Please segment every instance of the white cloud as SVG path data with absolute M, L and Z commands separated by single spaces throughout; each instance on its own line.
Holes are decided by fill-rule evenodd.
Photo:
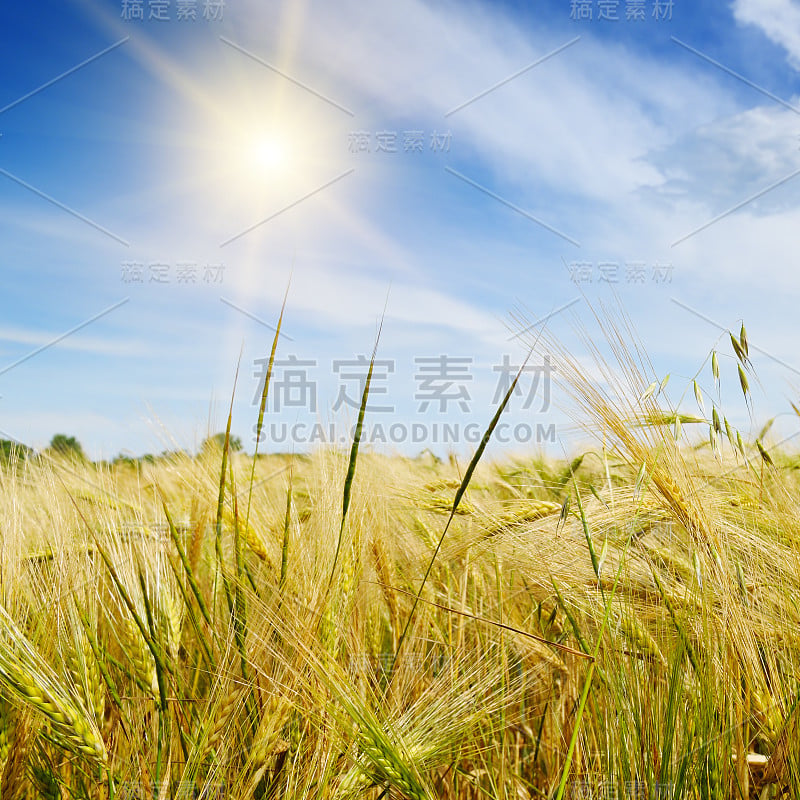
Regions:
M 791 0 L 735 0 L 733 4 L 734 17 L 740 23 L 753 25 L 760 29 L 770 40 L 786 50 L 789 62 L 795 70 L 800 70 L 800 4 Z
M 616 238 L 629 253 L 663 224 L 633 193 L 666 184 L 670 173 L 649 155 L 670 145 L 681 132 L 735 110 L 732 98 L 692 66 L 648 56 L 585 34 L 576 44 L 448 117 L 448 111 L 568 41 L 570 36 L 550 25 L 525 29 L 489 5 L 409 1 L 401 7 L 385 0 L 369 5 L 347 0 L 337 4 L 314 2 L 284 6 L 285 19 L 255 1 L 242 6 L 235 19 L 249 21 L 231 39 L 356 113 L 352 119 L 231 48 L 220 45 L 224 59 L 205 60 L 193 77 L 196 114 L 182 119 L 173 114 L 175 139 L 191 141 L 192 131 L 205 131 L 204 114 L 214 124 L 220 108 L 242 108 L 243 117 L 250 118 L 253 97 L 302 133 L 313 127 L 314 147 L 303 147 L 305 181 L 280 198 L 264 199 L 257 208 L 215 172 L 200 192 L 201 173 L 185 174 L 186 186 L 193 188 L 180 208 L 188 219 L 208 212 L 208 197 L 215 197 L 213 225 L 223 223 L 233 233 L 248 226 L 348 167 L 347 130 L 413 127 L 453 131 L 452 159 L 476 164 L 473 177 L 560 229 L 605 242 Z M 412 326 L 431 323 L 485 341 L 499 326 L 478 299 L 468 300 L 459 276 L 425 275 L 430 269 L 455 271 L 446 258 L 433 267 L 396 234 L 387 233 L 387 197 L 412 180 L 404 169 L 409 160 L 402 155 L 376 169 L 375 160 L 359 159 L 355 174 L 227 247 L 223 253 L 240 298 L 275 296 L 275 272 L 288 271 L 292 249 L 299 253 L 291 300 L 292 306 L 343 327 L 371 322 L 383 306 L 387 285 L 392 282 L 389 314 Z M 158 180 L 172 199 L 178 194 L 181 175 L 167 172 Z M 444 254 L 455 226 L 432 229 Z M 478 201 L 478 191 L 452 177 L 453 191 Z M 307 241 L 326 254 L 321 260 L 309 259 Z M 436 203 L 423 186 L 414 187 L 424 203 Z M 519 277 L 524 291 L 535 270 L 528 267 Z M 458 240 L 470 240 L 478 231 L 458 232 Z M 152 198 L 150 208 L 168 205 Z M 601 220 L 585 212 L 600 209 Z M 211 225 L 197 232 L 205 237 Z
M 564 193 L 607 200 L 644 185 L 658 184 L 663 176 L 644 158 L 650 148 L 666 144 L 675 132 L 734 108 L 716 86 L 690 66 L 680 66 L 638 54 L 623 46 L 597 41 L 586 34 L 574 45 L 448 117 L 444 114 L 570 40 L 569 35 L 546 26 L 534 31 L 519 26 L 492 8 L 469 4 L 427 4 L 418 0 L 403 4 L 402 11 L 387 0 L 366 6 L 353 0 L 337 4 L 315 3 L 293 69 L 309 72 L 311 63 L 357 112 L 353 127 L 385 124 L 399 118 L 420 125 L 453 128 L 456 152 L 468 157 L 473 153 L 492 165 L 501 178 L 540 191 L 541 184 Z M 264 14 L 251 5 L 248 14 Z
M 757 107 L 715 120 L 678 138 L 667 147 L 651 154 L 651 158 L 667 177 L 662 186 L 639 193 L 651 217 L 659 207 L 671 210 L 676 218 L 673 224 L 686 229 L 673 231 L 672 241 L 727 210 L 786 178 L 798 169 L 798 116 L 787 109 L 769 105 Z M 757 202 L 747 206 L 747 211 L 761 216 L 785 210 L 787 193 L 790 198 L 797 197 L 797 181 L 762 196 Z
M 143 340 L 115 340 L 78 334 L 70 335 L 51 345 L 53 341 L 64 335 L 64 331 L 51 332 L 16 326 L 1 326 L 0 331 L 0 340 L 3 344 L 23 346 L 34 349 L 50 345 L 54 348 L 60 348 L 74 351 L 126 357 L 144 356 L 152 353 L 152 347 Z M 27 354 L 21 349 L 19 358 Z M 6 348 L 6 352 L 10 352 L 10 348 Z
M 372 328 L 381 313 L 388 296 L 387 318 L 415 327 L 450 329 L 480 339 L 502 331 L 500 323 L 488 313 L 469 303 L 418 283 L 395 283 L 370 274 L 363 267 L 355 268 L 346 261 L 334 266 L 328 258 L 326 263 L 306 263 L 293 274 L 289 300 L 291 316 L 305 315 L 308 321 L 319 327 L 332 327 L 339 330 Z M 273 288 L 263 283 L 257 287 L 242 285 L 236 287 L 240 302 L 258 306 L 264 300 L 274 300 Z

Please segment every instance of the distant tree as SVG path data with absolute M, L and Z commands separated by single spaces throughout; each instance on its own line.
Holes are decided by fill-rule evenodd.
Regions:
M 224 446 L 225 438 L 225 432 L 214 435 L 205 439 L 201 446 L 201 452 L 204 452 L 213 447 L 222 450 Z M 243 448 L 242 442 L 239 436 L 231 435 L 229 439 L 229 450 L 232 452 L 240 452 Z
M 157 463 L 158 457 L 152 454 L 146 454 L 137 457 L 127 452 L 121 452 L 113 459 L 112 464 L 116 466 L 123 465 L 139 469 L 145 464 L 153 464 Z
M 12 440 L 0 439 L 0 463 L 7 464 L 15 459 L 21 460 L 29 457 L 33 454 L 33 450 L 25 445 Z
M 52 437 L 49 447 L 52 451 L 60 455 L 76 458 L 80 460 L 85 460 L 86 458 L 79 441 L 73 436 L 68 436 L 64 434 L 57 434 Z
M 179 459 L 188 455 L 187 451 L 180 449 L 165 450 L 155 456 L 156 461 L 167 461 Z

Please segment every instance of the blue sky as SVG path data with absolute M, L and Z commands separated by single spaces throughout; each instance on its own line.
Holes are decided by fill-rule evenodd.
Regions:
M 332 363 L 369 353 L 386 304 L 379 356 L 391 362 L 375 404 L 394 407 L 371 414 L 372 425 L 397 425 L 397 449 L 416 453 L 410 426 L 462 425 L 455 449 L 470 449 L 462 427 L 490 419 L 504 363 L 520 363 L 526 348 L 511 337 L 509 312 L 522 306 L 532 321 L 566 307 L 547 321 L 547 331 L 587 355 L 573 328 L 576 315 L 591 328 L 592 306 L 622 304 L 651 357 L 656 378 L 671 372 L 670 399 L 676 402 L 723 332 L 745 321 L 754 352 L 754 423 L 734 391 L 725 397 L 725 412 L 746 432 L 796 399 L 800 365 L 794 324 L 799 298 L 800 165 L 800 4 L 796 0 L 674 1 L 654 17 L 654 2 L 422 2 L 254 2 L 141 2 L 142 19 L 128 19 L 137 3 L 84 1 L 10 5 L 0 32 L 0 297 L 0 431 L 39 448 L 57 431 L 77 435 L 93 458 L 194 446 L 222 425 L 241 351 L 234 428 L 250 449 L 259 369 L 291 275 L 281 359 L 306 359 L 306 389 L 317 391 L 316 410 L 296 391 L 267 416 L 271 423 L 308 426 L 266 449 L 305 449 L 313 422 L 345 424 L 356 412 L 346 404 L 333 411 L 341 385 L 358 396 L 358 367 Z M 542 380 L 514 403 L 509 423 L 556 428 L 567 449 L 574 439 L 556 385 L 545 398 Z M 723 383 L 739 391 L 729 345 L 721 342 Z M 452 383 L 429 372 L 438 356 L 454 359 Z M 524 428 L 504 446 L 524 450 Z M 279 370 L 276 400 L 292 377 Z M 700 382 L 712 393 L 708 367 Z

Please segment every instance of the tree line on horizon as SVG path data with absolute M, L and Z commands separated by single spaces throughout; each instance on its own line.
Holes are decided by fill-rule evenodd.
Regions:
M 86 455 L 80 442 L 76 437 L 61 433 L 57 433 L 52 437 L 48 446 L 43 452 L 46 455 L 65 457 L 84 462 L 91 461 Z M 0 463 L 6 464 L 15 460 L 23 460 L 41 455 L 34 449 L 23 443 L 8 439 L 0 439 Z M 176 451 L 163 451 L 160 455 L 147 454 L 137 457 L 126 455 L 121 453 L 110 462 L 114 464 L 122 462 L 133 463 L 155 462 L 158 458 L 168 457 Z M 201 445 L 199 452 L 202 453 L 212 447 L 217 447 L 221 449 L 224 444 L 225 433 L 218 433 L 206 438 Z M 244 449 L 240 437 L 231 435 L 228 448 L 233 452 L 238 452 Z

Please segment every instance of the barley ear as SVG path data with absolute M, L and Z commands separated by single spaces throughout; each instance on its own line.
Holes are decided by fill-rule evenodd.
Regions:
M 152 654 L 146 644 L 139 629 L 132 620 L 126 618 L 121 621 L 119 630 L 120 640 L 123 650 L 133 666 L 133 676 L 154 699 L 159 696 L 159 691 L 155 663 Z
M 92 711 L 98 726 L 102 726 L 105 708 L 105 697 L 104 684 L 98 663 L 85 631 L 79 621 L 74 628 L 71 645 L 64 656 L 65 665 L 71 679 L 87 709 Z
M 30 645 L 23 633 L 0 608 L 4 633 L 11 631 L 15 640 L 20 643 L 16 648 L 7 641 L 0 641 L 0 687 L 19 698 L 22 702 L 48 719 L 61 744 L 70 749 L 105 763 L 107 756 L 104 742 L 94 718 L 73 697 L 54 672 Z

